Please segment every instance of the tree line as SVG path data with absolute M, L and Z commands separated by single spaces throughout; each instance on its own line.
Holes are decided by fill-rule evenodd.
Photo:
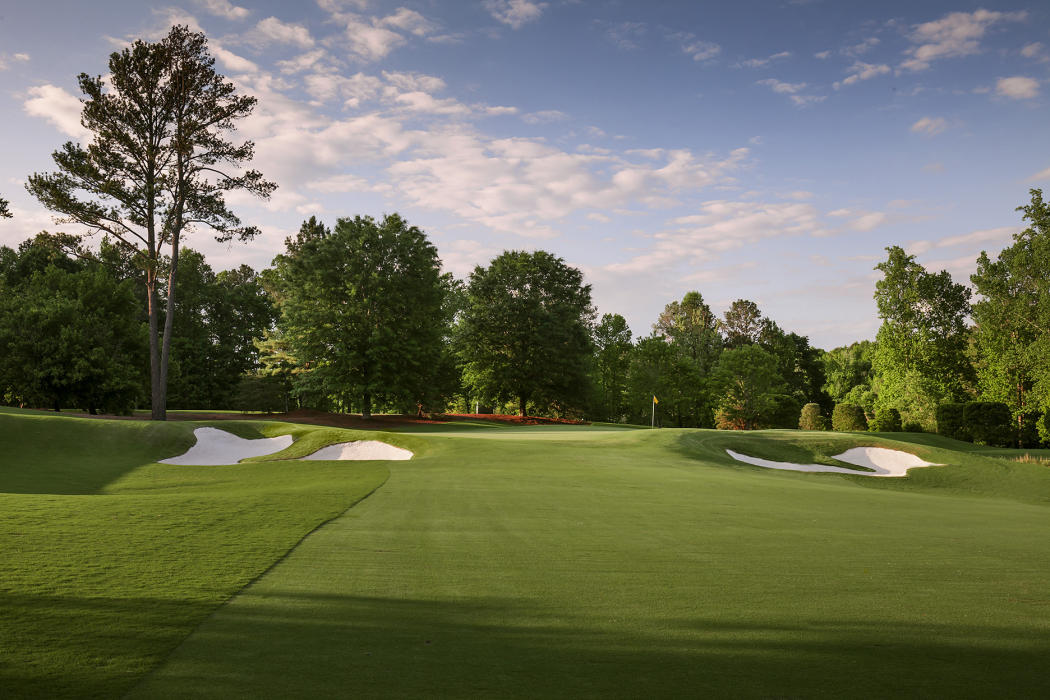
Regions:
M 107 77 L 79 75 L 88 143 L 68 142 L 53 154 L 56 171 L 29 176 L 27 188 L 46 208 L 103 240 L 92 248 L 79 235 L 41 233 L 14 249 L 0 248 L 0 399 L 7 403 L 123 412 L 148 401 L 154 419 L 164 419 L 168 406 L 283 410 L 294 406 L 346 411 L 498 410 L 688 427 L 759 428 L 857 424 L 935 430 L 945 406 L 978 402 L 1004 405 L 1018 441 L 1050 440 L 1046 417 L 1050 402 L 1050 209 L 1037 189 L 1019 210 L 1029 225 L 994 260 L 982 252 L 971 288 L 954 282 L 947 271 L 930 272 L 899 247 L 888 248 L 875 295 L 882 324 L 875 340 L 822 352 L 804 336 L 783 330 L 750 300 L 737 300 L 718 318 L 697 290 L 667 304 L 646 335 L 637 339 L 621 315 L 597 316 L 581 273 L 550 252 L 507 251 L 460 281 L 443 272 L 435 249 L 424 233 L 398 216 L 340 218 L 331 228 L 311 217 L 266 270 L 213 271 L 201 255 L 183 244 L 187 234 L 210 228 L 218 241 L 251 241 L 259 228 L 244 224 L 226 205 L 229 192 L 246 192 L 266 199 L 277 186 L 249 167 L 255 146 L 228 138 L 257 103 L 216 72 L 203 34 L 178 25 L 157 42 L 137 41 L 110 56 Z M 0 199 L 0 217 L 11 217 L 8 200 Z

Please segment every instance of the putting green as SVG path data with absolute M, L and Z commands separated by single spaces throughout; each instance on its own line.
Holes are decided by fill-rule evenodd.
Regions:
M 740 697 L 1041 696 L 1050 692 L 1044 661 L 1050 649 L 1050 469 L 985 457 L 979 449 L 930 436 L 897 436 L 907 442 L 870 436 L 781 431 L 753 434 L 677 431 L 550 430 L 545 428 L 476 435 L 417 437 L 428 446 L 415 460 L 390 465 L 391 477 L 374 495 L 308 537 L 288 557 L 208 619 L 132 693 L 133 697 L 206 696 L 582 697 L 715 695 Z M 726 447 L 773 459 L 819 463 L 855 444 L 905 449 L 945 466 L 890 481 L 843 475 L 775 472 L 734 462 L 723 453 Z

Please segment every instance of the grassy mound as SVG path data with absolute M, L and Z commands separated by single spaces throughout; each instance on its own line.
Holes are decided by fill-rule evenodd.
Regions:
M 0 540 L 6 544 L 0 562 L 0 684 L 6 697 L 113 697 L 119 695 L 174 649 L 203 619 L 292 548 L 305 535 L 378 488 L 390 473 L 378 463 L 270 462 L 219 467 L 157 465 L 154 461 L 181 453 L 193 444 L 192 423 L 161 424 L 94 420 L 23 414 L 0 410 Z M 221 427 L 246 438 L 293 432 L 304 446 L 347 439 L 351 432 L 247 421 L 222 423 Z

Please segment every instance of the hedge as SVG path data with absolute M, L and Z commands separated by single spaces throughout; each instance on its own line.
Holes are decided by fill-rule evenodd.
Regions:
M 825 421 L 821 411 L 820 405 L 816 403 L 807 403 L 801 410 L 798 426 L 800 430 L 825 430 Z
M 876 409 L 875 415 L 869 426 L 869 430 L 876 432 L 902 432 L 902 422 L 900 412 L 895 408 Z
M 863 409 L 859 406 L 844 403 L 835 405 L 832 416 L 832 429 L 835 431 L 867 431 L 867 421 Z
M 1003 447 L 1008 447 L 1014 445 L 1014 434 L 1011 411 L 1006 404 L 999 402 L 978 402 L 966 403 L 964 410 L 964 422 L 975 444 Z
M 937 434 L 957 440 L 968 441 L 972 440 L 964 415 L 966 404 L 960 403 L 946 403 L 938 406 L 935 414 L 937 425 Z

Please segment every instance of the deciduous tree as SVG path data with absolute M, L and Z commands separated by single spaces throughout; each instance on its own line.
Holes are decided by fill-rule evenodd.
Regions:
M 589 367 L 592 352 L 591 329 L 595 313 L 591 303 L 591 286 L 583 284 L 582 273 L 549 252 L 507 251 L 493 260 L 487 268 L 477 266 L 469 277 L 466 304 L 457 333 L 465 380 L 479 395 L 503 400 L 518 400 L 520 414 L 524 417 L 530 400 L 542 406 L 566 409 L 578 407 L 586 400 Z
M 445 339 L 452 309 L 445 303 L 453 285 L 451 276 L 442 274 L 436 249 L 419 228 L 407 224 L 398 214 L 390 214 L 378 222 L 370 217 L 341 218 L 331 232 L 314 220 L 305 224 L 296 239 L 287 239 L 287 253 L 276 257 L 273 279 L 278 289 L 281 337 L 305 371 L 294 377 L 305 393 L 328 397 L 338 405 L 359 407 L 364 418 L 370 418 L 375 403 L 402 406 L 426 402 L 442 374 Z

